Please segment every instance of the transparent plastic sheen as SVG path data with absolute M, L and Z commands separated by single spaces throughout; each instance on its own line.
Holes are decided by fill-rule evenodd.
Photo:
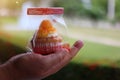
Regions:
M 27 13 L 29 17 L 29 23 L 31 23 L 31 26 L 34 26 L 33 31 L 34 29 L 34 33 L 31 40 L 30 41 L 28 47 L 29 51 L 31 51 L 38 54 L 46 54 L 44 55 L 49 54 L 54 53 L 54 52 L 63 48 L 69 49 L 69 44 L 68 44 L 66 39 L 67 33 L 67 27 L 64 20 L 63 16 L 64 10 L 63 8 L 28 8 Z M 35 20 L 30 20 L 33 19 Z M 33 22 L 30 22 L 31 21 Z

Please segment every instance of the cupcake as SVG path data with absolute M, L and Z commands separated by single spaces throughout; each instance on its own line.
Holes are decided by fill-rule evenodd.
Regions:
M 63 46 L 63 42 L 61 41 L 63 41 L 62 37 L 58 34 L 56 29 L 57 28 L 53 27 L 52 23 L 48 20 L 43 20 L 40 25 L 39 28 L 35 34 L 32 40 L 32 48 L 35 53 L 42 54 L 48 54 L 53 53 L 57 50 L 65 47 L 65 49 L 67 45 L 64 44 Z

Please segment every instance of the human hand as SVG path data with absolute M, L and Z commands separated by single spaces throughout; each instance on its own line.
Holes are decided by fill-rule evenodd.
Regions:
M 69 52 L 68 50 L 64 48 L 60 50 L 55 52 L 55 53 L 47 55 L 35 54 L 29 54 L 30 52 L 26 54 L 24 54 L 18 55 L 12 58 L 6 63 L 3 65 L 8 75 L 9 79 L 10 80 L 37 80 L 42 79 L 57 72 L 58 71 L 67 64 L 68 64 L 71 59 L 76 55 L 81 48 L 82 48 L 83 44 L 81 41 L 79 41 L 75 42 L 75 43 L 70 50 Z

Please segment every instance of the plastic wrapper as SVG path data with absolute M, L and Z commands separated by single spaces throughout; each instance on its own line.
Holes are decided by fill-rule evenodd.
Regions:
M 44 55 L 54 53 L 56 51 L 62 49 L 60 48 L 65 48 L 69 50 L 69 44 L 65 43 L 66 42 L 64 38 L 64 35 L 68 32 L 66 31 L 67 27 L 63 18 L 64 9 L 62 8 L 28 8 L 27 13 L 30 17 L 34 17 L 33 16 L 38 18 L 39 16 L 39 24 L 37 24 L 37 27 L 35 23 L 35 27 L 35 33 L 34 33 L 32 38 L 29 43 L 29 47 L 28 45 L 29 50 L 35 52 L 33 53 L 42 54 L 46 54 Z M 32 25 L 34 25 L 33 23 Z

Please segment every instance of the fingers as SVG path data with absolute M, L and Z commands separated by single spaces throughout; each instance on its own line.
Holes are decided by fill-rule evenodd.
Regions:
M 66 65 L 67 64 L 68 64 L 71 59 L 75 56 L 82 47 L 83 45 L 82 41 L 76 41 L 75 43 L 70 50 L 69 52 L 66 48 L 64 48 L 58 51 L 53 54 L 46 55 L 34 54 L 35 53 L 27 54 L 23 54 L 19 56 L 14 57 L 13 60 L 14 62 L 16 58 L 17 59 L 19 60 L 16 60 L 17 64 L 21 67 L 18 68 L 27 69 L 28 71 L 32 71 L 32 73 L 36 73 L 36 75 L 38 71 L 38 75 L 40 71 L 44 73 L 43 74 L 44 76 L 42 77 L 45 77 L 56 72 Z M 33 68 L 29 66 L 34 66 L 34 68 Z
M 68 52 L 68 50 L 63 48 L 64 49 L 59 50 L 56 52 L 52 54 L 44 56 L 45 60 L 45 62 L 48 66 L 49 64 L 49 68 L 51 65 L 51 67 L 57 64 L 63 60 Z
M 76 41 L 73 46 L 70 50 L 70 52 L 69 53 L 65 55 L 64 59 L 60 62 L 59 61 L 58 67 L 66 65 L 68 62 L 69 64 L 69 62 L 78 52 L 82 47 L 83 46 L 83 42 L 79 40 L 80 41 Z
M 50 68 L 46 73 L 46 74 L 50 73 L 54 73 L 61 69 L 63 67 L 67 64 L 69 63 L 69 62 L 77 53 L 82 47 L 83 46 L 83 42 L 79 40 L 80 41 L 76 41 L 72 48 L 71 47 L 70 53 L 64 51 L 58 54 L 65 54 L 63 55 L 65 56 L 60 58 L 62 59 L 58 60 L 57 59 L 61 57 L 59 56 L 55 59 L 56 61 L 55 63 L 57 63 L 52 65 L 54 66 L 51 66 L 51 70 Z M 54 57 L 56 57 L 55 55 Z M 52 60 L 51 59 L 51 61 L 52 61 Z
M 61 64 L 59 63 L 63 64 L 68 63 L 78 52 L 82 47 L 83 46 L 83 42 L 79 40 L 80 41 L 76 41 L 72 48 L 71 47 L 70 52 L 66 49 L 64 48 L 56 52 L 56 53 L 45 56 L 45 62 L 48 66 L 49 63 L 49 66 L 53 66 L 57 64 Z
M 70 50 L 70 53 L 71 57 L 74 57 L 82 47 L 83 46 L 83 42 L 81 40 L 77 40 L 79 41 L 76 41 Z

